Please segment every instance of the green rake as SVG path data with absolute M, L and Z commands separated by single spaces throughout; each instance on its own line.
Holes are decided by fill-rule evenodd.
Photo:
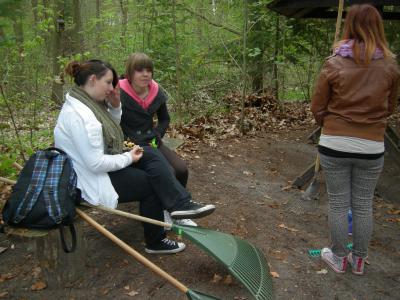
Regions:
M 93 206 L 93 207 L 115 214 L 151 224 L 170 228 L 177 234 L 187 238 L 197 245 L 208 254 L 215 258 L 219 262 L 228 269 L 231 274 L 247 288 L 247 289 L 256 300 L 268 300 L 273 298 L 273 290 L 272 281 L 267 261 L 260 250 L 248 242 L 235 237 L 232 235 L 199 227 L 170 224 L 122 211 L 101 206 Z

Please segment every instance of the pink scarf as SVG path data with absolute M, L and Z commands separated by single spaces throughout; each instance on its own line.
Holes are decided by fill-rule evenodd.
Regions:
M 132 87 L 130 83 L 127 79 L 121 79 L 123 80 L 119 80 L 119 82 L 120 88 L 124 91 L 134 100 L 145 110 L 147 110 L 150 105 L 151 105 L 158 93 L 159 87 L 157 83 L 153 80 L 150 82 L 149 87 L 149 93 L 145 99 L 140 98 Z
M 353 49 L 354 40 L 350 39 L 345 41 L 342 44 L 335 48 L 335 54 L 337 54 L 343 57 L 349 57 L 354 58 L 353 52 L 352 47 Z M 380 48 L 376 48 L 374 53 L 373 54 L 372 58 L 373 60 L 380 59 L 384 58 L 383 52 Z M 364 56 L 364 44 L 361 44 L 361 58 L 365 57 Z

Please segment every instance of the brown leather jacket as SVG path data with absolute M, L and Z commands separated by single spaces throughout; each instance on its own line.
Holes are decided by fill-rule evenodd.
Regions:
M 392 58 L 372 60 L 369 65 L 358 64 L 351 58 L 344 58 L 338 55 L 333 55 L 325 61 L 316 84 L 311 104 L 311 110 L 318 125 L 322 126 L 322 133 L 329 135 L 348 136 L 383 142 L 387 117 L 393 113 L 397 102 L 400 79 L 400 73 L 396 61 Z

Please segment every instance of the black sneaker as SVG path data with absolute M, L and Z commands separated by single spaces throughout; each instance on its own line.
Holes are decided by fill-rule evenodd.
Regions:
M 168 254 L 177 253 L 183 251 L 186 247 L 184 243 L 174 241 L 167 239 L 169 238 L 165 238 L 162 240 L 154 245 L 145 247 L 145 252 L 152 254 Z
M 171 217 L 175 219 L 180 219 L 199 218 L 204 217 L 210 214 L 215 210 L 215 206 L 210 204 L 204 205 L 197 203 L 193 201 L 186 201 L 188 202 L 181 203 L 177 206 L 172 209 L 170 213 Z

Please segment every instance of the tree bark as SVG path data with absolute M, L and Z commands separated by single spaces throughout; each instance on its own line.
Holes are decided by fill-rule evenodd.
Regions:
M 280 18 L 278 14 L 276 14 L 275 32 L 275 36 L 274 55 L 274 59 L 273 78 L 275 86 L 275 97 L 279 102 L 279 89 L 278 70 L 278 66 L 277 61 L 278 59 L 279 49 L 280 23 Z
M 242 134 L 246 133 L 245 132 L 244 126 L 245 112 L 245 103 L 247 92 L 247 42 L 248 20 L 248 1 L 244 0 L 244 14 L 243 35 L 243 46 L 242 50 L 243 62 L 242 70 L 243 82 L 243 86 L 241 104 L 241 111 L 239 127 Z
M 180 72 L 181 68 L 180 63 L 180 52 L 177 34 L 176 17 L 176 0 L 173 0 L 172 11 L 173 22 L 172 27 L 173 31 L 173 35 L 175 46 L 175 64 L 176 70 L 175 68 L 176 90 L 176 102 L 177 104 L 178 122 L 180 126 L 183 118 L 182 113 L 181 88 L 180 83 L 180 79 L 181 75 Z
M 18 8 L 18 14 L 12 14 L 12 21 L 15 38 L 19 55 L 19 65 L 18 69 L 20 69 L 19 71 L 20 73 L 23 69 L 24 55 L 24 35 L 22 21 L 21 11 Z
M 156 0 L 152 0 L 152 15 L 150 21 L 149 29 L 147 35 L 147 48 L 150 49 L 151 49 L 152 33 L 153 25 L 154 25 L 157 13 L 156 4 Z
M 39 22 L 38 14 L 37 12 L 38 0 L 31 0 L 32 11 L 33 13 L 33 18 L 34 24 L 32 24 L 35 32 L 37 35 L 37 25 Z
M 339 0 L 338 11 L 336 24 L 335 37 L 334 44 L 338 41 L 340 32 L 342 18 L 342 14 L 343 10 L 344 0 Z
M 100 14 L 101 4 L 101 0 L 96 0 L 96 39 L 95 51 L 97 56 L 99 57 L 100 53 L 100 47 L 99 47 L 101 43 L 101 35 Z
M 126 36 L 128 20 L 128 0 L 120 0 L 121 16 L 122 16 L 121 21 L 121 35 L 120 40 L 121 48 L 124 49 L 126 48 Z
M 51 94 L 51 100 L 59 106 L 61 106 L 63 102 L 63 86 L 61 80 L 60 81 L 61 66 L 59 62 L 58 57 L 63 55 L 62 41 L 63 35 L 62 30 L 57 30 L 57 19 L 64 19 L 64 0 L 54 0 L 54 24 L 55 28 L 52 34 L 52 53 L 51 58 L 52 60 L 53 76 Z
M 72 42 L 73 46 L 72 53 L 75 54 L 79 53 L 83 54 L 85 46 L 84 45 L 84 38 L 82 32 L 81 10 L 81 1 L 79 0 L 73 0 L 73 15 L 74 27 L 72 33 Z
M 248 73 L 250 77 L 249 79 L 251 83 L 251 89 L 256 92 L 262 91 L 263 87 L 263 80 L 265 68 L 264 56 L 267 40 L 264 20 L 263 13 L 258 6 L 254 5 L 255 0 L 248 1 L 253 5 L 247 4 L 247 8 L 248 20 L 252 26 L 248 34 L 248 40 L 247 44 L 248 49 L 256 49 L 258 48 L 260 52 L 256 55 L 248 58 Z

